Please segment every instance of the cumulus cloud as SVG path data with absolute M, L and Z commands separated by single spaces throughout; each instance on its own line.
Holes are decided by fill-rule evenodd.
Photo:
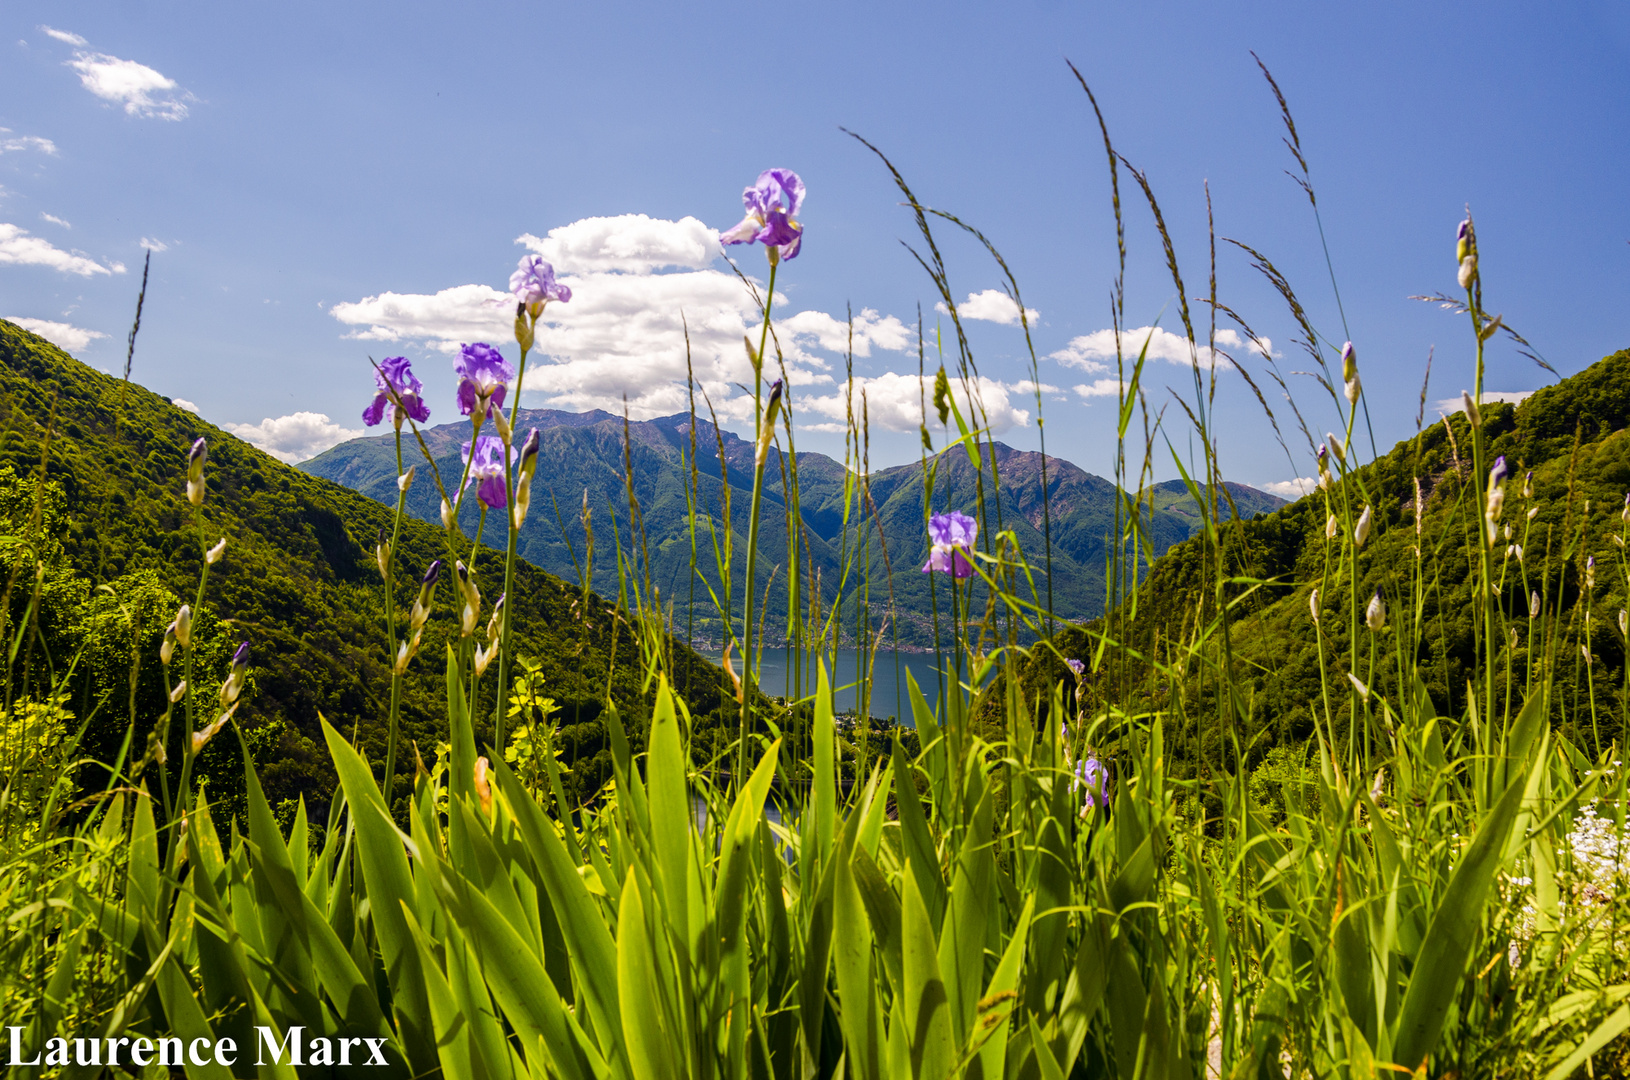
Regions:
M 1048 394 L 1057 394 L 1061 392 L 1058 386 L 1045 383 L 1036 383 L 1029 380 L 1021 380 L 1007 385 L 1008 389 L 1016 393 L 1027 394 L 1034 394 L 1039 391 Z
M 871 426 L 897 432 L 916 431 L 923 421 L 925 407 L 930 428 L 940 427 L 933 405 L 933 378 L 891 372 L 855 380 L 851 402 L 847 385 L 839 384 L 826 394 L 794 396 L 793 407 L 826 416 L 832 422 L 809 425 L 811 430 L 842 431 L 851 408 L 857 424 L 863 413 Z M 960 410 L 967 421 L 987 427 L 995 434 L 1028 425 L 1030 411 L 1018 407 L 1010 397 L 1015 387 L 981 376 L 975 383 L 953 378 L 949 384 Z
M 87 347 L 93 340 L 107 337 L 104 333 L 74 326 L 67 323 L 7 315 L 8 320 L 51 342 L 69 353 L 76 353 Z
M 186 411 L 196 414 L 200 412 L 196 404 L 188 400 L 180 398 L 172 398 L 171 404 Z
M 708 268 L 721 253 L 717 232 L 690 215 L 677 221 L 651 218 L 644 214 L 627 214 L 618 216 L 587 218 L 550 230 L 545 238 L 525 233 L 515 241 L 548 260 L 561 273 L 579 273 L 605 271 L 644 274 L 666 268 L 697 270 Z
M 1294 501 L 1311 492 L 1316 488 L 1317 482 L 1315 478 L 1307 477 L 1301 477 L 1286 481 L 1278 481 L 1262 483 L 1256 486 L 1261 490 L 1287 500 Z
M 139 246 L 157 253 L 166 251 L 170 246 L 162 241 L 144 236 L 139 242 Z
M 88 44 L 87 40 L 81 36 L 70 32 L 52 28 L 46 25 L 42 25 L 38 28 L 48 36 L 71 45 L 83 47 Z
M 456 352 L 460 342 L 504 340 L 512 331 L 514 310 L 505 303 L 510 295 L 488 286 L 472 284 L 449 288 L 432 295 L 386 292 L 355 302 L 334 303 L 330 313 L 344 324 L 365 327 L 346 336 L 353 339 L 395 342 L 410 338 L 424 341 L 446 352 Z
M 1484 391 L 1482 395 L 1482 403 L 1497 402 L 1506 402 L 1515 405 L 1532 395 L 1534 390 L 1504 392 Z M 1463 399 L 1458 397 L 1437 400 L 1436 405 L 1439 412 L 1450 415 L 1463 411 Z
M 360 437 L 364 432 L 360 429 L 348 429 L 333 421 L 325 414 L 302 411 L 275 418 L 267 418 L 256 424 L 222 424 L 224 428 L 281 460 L 290 464 L 305 460 L 343 441 Z M 174 404 L 196 412 L 195 406 L 177 399 Z
M 53 156 L 57 154 L 57 149 L 54 143 L 49 139 L 36 136 L 16 136 L 12 134 L 11 129 L 0 127 L 0 154 L 32 150 Z
M 83 87 L 98 97 L 113 104 L 122 104 L 128 115 L 180 121 L 187 116 L 191 95 L 179 89 L 176 81 L 143 64 L 102 53 L 79 51 L 67 65 L 79 73 Z
M 63 228 L 71 230 L 72 226 L 69 222 L 62 218 L 51 214 L 42 212 L 41 215 L 42 220 L 61 226 Z
M 1218 362 L 1227 363 L 1227 357 L 1221 354 L 1246 351 L 1262 355 L 1264 347 L 1271 353 L 1273 343 L 1264 337 L 1260 345 L 1244 338 L 1234 330 L 1225 328 L 1215 332 L 1219 355 L 1212 356 L 1204 344 L 1192 347 L 1185 337 L 1157 327 L 1141 327 L 1121 331 L 1121 352 L 1128 363 L 1134 362 L 1147 343 L 1147 358 L 1186 366 L 1197 363 L 1200 367 L 1209 367 Z M 1104 329 L 1073 338 L 1064 348 L 1050 354 L 1050 358 L 1068 366 L 1075 367 L 1091 373 L 1111 371 L 1116 355 L 1115 333 L 1113 329 Z
M 1079 396 L 1085 399 L 1090 399 L 1094 397 L 1114 397 L 1118 398 L 1122 387 L 1117 377 L 1095 379 L 1092 383 L 1075 385 L 1072 389 Z
M 687 332 L 691 371 L 724 420 L 750 417 L 751 404 L 735 386 L 752 380 L 742 337 L 759 333 L 758 307 L 736 276 L 709 267 L 717 252 L 716 235 L 691 217 L 674 223 L 633 214 L 609 218 L 591 218 L 552 230 L 544 240 L 527 234 L 518 241 L 555 262 L 560 280 L 574 290 L 570 303 L 550 303 L 538 325 L 535 347 L 526 374 L 525 389 L 543 394 L 551 406 L 579 410 L 601 408 L 620 412 L 626 395 L 630 415 L 643 420 L 687 409 Z M 393 342 L 417 342 L 450 354 L 467 341 L 502 344 L 512 339 L 513 309 L 509 294 L 486 285 L 468 284 L 426 294 L 385 293 L 330 308 L 336 320 L 355 328 L 348 337 Z M 822 311 L 805 311 L 775 320 L 774 326 L 794 386 L 832 385 L 832 361 L 819 352 L 840 353 L 848 343 L 848 324 Z M 911 332 L 897 319 L 866 308 L 854 319 L 854 352 L 869 357 L 874 349 L 901 351 L 913 345 Z
M 115 262 L 105 266 L 80 253 L 63 251 L 44 239 L 30 235 L 27 231 L 14 224 L 0 223 L 0 264 L 38 265 L 85 277 L 101 274 L 124 273 L 123 265 Z
M 878 312 L 868 307 L 854 317 L 852 325 L 827 313 L 814 310 L 803 311 L 784 319 L 774 320 L 773 327 L 785 350 L 788 344 L 808 344 L 834 352 L 842 352 L 852 347 L 854 356 L 869 357 L 873 346 L 892 351 L 903 351 L 914 346 L 913 332 L 894 316 L 880 316 Z
M 958 307 L 958 314 L 965 319 L 989 321 L 1004 325 L 1017 325 L 1020 321 L 1019 307 L 1007 294 L 997 289 L 989 289 L 976 293 L 971 293 Z M 1033 325 L 1039 318 L 1039 311 L 1027 308 L 1024 312 L 1025 319 Z M 949 314 L 949 308 L 942 302 L 937 302 L 934 309 L 943 314 Z

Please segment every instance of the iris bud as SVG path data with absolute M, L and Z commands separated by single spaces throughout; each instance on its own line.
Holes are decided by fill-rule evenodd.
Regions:
M 463 596 L 464 604 L 461 610 L 461 636 L 469 637 L 474 631 L 480 608 L 480 596 L 478 588 L 469 571 L 462 561 L 457 561 L 456 566 L 460 590 Z
M 1379 589 L 1377 589 L 1366 610 L 1365 619 L 1366 625 L 1373 633 L 1383 628 L 1385 621 L 1385 606 Z
M 515 495 L 514 511 L 516 529 L 523 524 L 529 508 L 531 482 L 537 466 L 540 438 L 538 430 L 533 428 L 521 448 Z
M 1363 510 L 1355 528 L 1355 547 L 1362 549 L 1370 533 L 1372 525 L 1372 507 L 1367 503 Z
M 233 704 L 239 698 L 246 673 L 249 650 L 248 642 L 243 642 L 235 652 L 228 677 L 220 691 L 220 703 L 223 709 Z
M 528 311 L 526 303 L 522 302 L 517 304 L 517 309 L 514 324 L 515 337 L 523 352 L 530 350 L 534 342 L 534 331 L 527 318 Z
M 187 496 L 192 505 L 201 507 L 205 497 L 205 485 L 203 468 L 208 456 L 206 440 L 201 436 L 194 443 L 188 453 L 187 482 Z
M 205 556 L 206 565 L 212 565 L 219 561 L 223 556 L 227 546 L 227 539 L 221 538 L 218 543 L 206 551 Z
M 1481 420 L 1480 411 L 1476 403 L 1468 392 L 1462 391 L 1462 406 L 1473 428 L 1481 429 Z
M 778 379 L 771 384 L 759 432 L 755 456 L 755 468 L 762 468 L 767 458 L 768 451 L 775 432 L 775 423 L 784 391 L 784 380 Z

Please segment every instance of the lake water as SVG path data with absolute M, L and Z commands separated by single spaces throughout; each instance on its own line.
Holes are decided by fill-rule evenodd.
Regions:
M 898 652 L 884 649 L 875 654 L 869 712 L 876 718 L 895 717 L 908 726 L 914 726 L 905 676 L 908 670 L 932 707 L 940 693 L 940 677 L 934 654 Z M 788 649 L 764 649 L 757 685 L 768 696 L 799 697 L 812 694 L 816 680 L 814 654 L 806 654 L 801 666 L 802 688 L 793 687 L 794 650 Z M 840 713 L 858 709 L 858 695 L 855 687 L 858 649 L 839 649 L 835 657 L 836 669 L 828 673 L 833 684 L 835 705 Z M 703 652 L 705 656 L 716 664 L 721 661 L 718 652 Z

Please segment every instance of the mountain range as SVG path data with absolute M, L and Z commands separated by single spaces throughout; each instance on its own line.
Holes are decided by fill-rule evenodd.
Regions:
M 586 540 L 580 513 L 585 503 L 595 514 L 596 556 L 589 573 L 593 590 L 609 598 L 618 592 L 618 566 L 608 539 L 615 534 L 626 553 L 649 551 L 650 577 L 665 600 L 690 613 L 692 641 L 701 646 L 721 643 L 720 622 L 700 581 L 692 602 L 689 486 L 697 491 L 698 561 L 704 581 L 720 589 L 708 526 L 724 536 L 727 497 L 734 545 L 733 596 L 741 597 L 754 452 L 751 442 L 686 413 L 631 423 L 609 413 L 521 409 L 515 422 L 517 437 L 534 426 L 540 432 L 540 459 L 530 513 L 517 544 L 522 557 L 567 581 L 582 581 Z M 804 581 L 819 581 L 823 609 L 829 610 L 848 565 L 840 640 L 855 640 L 854 598 L 864 590 L 871 634 L 892 610 L 891 632 L 902 648 L 932 647 L 936 583 L 920 572 L 926 553 L 922 462 L 887 467 L 862 478 L 828 455 L 803 450 L 795 455 L 797 500 L 805 530 Z M 1038 602 L 1047 599 L 1046 532 L 1051 514 L 1053 611 L 1062 620 L 1084 620 L 1103 613 L 1106 597 L 1105 569 L 1114 530 L 1116 485 L 1060 458 L 1047 457 L 1043 486 L 1043 455 L 998 443 L 984 445 L 979 469 L 960 446 L 929 459 L 934 511 L 957 510 L 975 514 L 983 484 L 986 529 L 1011 529 L 1035 568 Z M 397 493 L 394 438 L 390 434 L 346 441 L 298 467 L 394 506 Z M 768 459 L 755 579 L 761 597 L 773 576 L 787 573 L 786 499 L 794 462 L 773 449 Z M 1200 528 L 1199 508 L 1181 481 L 1157 484 L 1147 530 L 1157 556 Z M 423 438 L 446 485 L 456 486 L 471 426 L 461 421 L 423 429 Z M 1284 506 L 1284 499 L 1231 482 L 1227 492 L 1239 514 L 1246 518 Z M 409 510 L 423 521 L 440 521 L 440 493 L 423 475 L 408 494 Z M 768 640 L 785 639 L 787 594 L 780 585 L 769 590 Z M 630 530 L 629 473 L 644 532 L 641 544 Z M 404 432 L 404 463 L 424 462 L 411 436 Z M 479 516 L 468 499 L 461 525 L 474 536 Z

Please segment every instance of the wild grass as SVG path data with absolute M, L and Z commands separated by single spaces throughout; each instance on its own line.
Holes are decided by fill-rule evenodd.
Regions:
M 1083 78 L 1104 138 L 1122 266 L 1111 294 L 1116 331 L 1125 326 L 1123 172 L 1155 220 L 1195 364 L 1191 394 L 1155 403 L 1140 340 L 1118 357 L 1117 534 L 1105 567 L 1115 608 L 1079 635 L 1081 655 L 1060 654 L 1044 553 L 1024 553 L 1001 519 L 1000 474 L 937 228 L 968 234 L 994 258 L 1021 313 L 1019 284 L 983 233 L 925 204 L 875 146 L 915 218 L 915 254 L 947 310 L 948 330 L 923 339 L 923 542 L 886 560 L 917 560 L 938 512 L 967 509 L 980 526 L 965 576 L 931 574 L 946 677 L 932 700 L 910 683 L 914 740 L 839 731 L 828 674 L 844 630 L 870 669 L 888 633 L 889 605 L 867 575 L 881 529 L 857 529 L 838 583 L 816 580 L 797 506 L 796 399 L 772 327 L 778 261 L 772 259 L 758 343 L 746 342 L 756 404 L 753 496 L 739 553 L 740 508 L 703 513 L 694 403 L 689 445 L 691 582 L 683 611 L 655 588 L 633 483 L 609 554 L 620 570 L 615 627 L 638 642 L 649 716 L 606 709 L 615 775 L 592 799 L 569 802 L 552 738 L 552 702 L 492 601 L 508 590 L 531 477 L 512 409 L 490 419 L 503 445 L 504 583 L 479 581 L 457 511 L 468 487 L 427 467 L 449 508 L 441 576 L 395 563 L 396 536 L 380 536 L 381 625 L 396 663 L 382 769 L 324 721 L 339 788 L 325 822 L 275 815 L 246 756 L 244 811 L 226 822 L 191 767 L 206 742 L 231 737 L 233 700 L 198 693 L 194 649 L 178 618 L 162 663 L 173 704 L 163 717 L 137 717 L 105 791 L 74 791 L 70 665 L 41 683 L 29 655 L 48 556 L 34 517 L 6 541 L 5 787 L 0 807 L 0 1005 L 26 1056 L 67 1038 L 45 1075 L 163 1074 L 162 1065 L 130 1066 L 132 1040 L 234 1038 L 239 1065 L 184 1063 L 188 1076 L 327 1074 L 315 1037 L 387 1039 L 386 1076 L 528 1077 L 1561 1077 L 1622 1071 L 1630 1008 L 1623 871 L 1622 717 L 1592 694 L 1587 744 L 1550 725 L 1567 626 L 1561 577 L 1576 560 L 1577 531 L 1528 544 L 1546 553 L 1518 566 L 1536 612 L 1515 611 L 1503 528 L 1531 499 L 1491 460 L 1479 422 L 1484 345 L 1500 324 L 1486 313 L 1469 216 L 1456 253 L 1475 355 L 1454 475 L 1437 478 L 1433 537 L 1420 493 L 1383 490 L 1360 464 L 1361 364 L 1326 338 L 1269 259 L 1246 249 L 1285 297 L 1342 431 L 1326 438 L 1318 493 L 1330 526 L 1317 580 L 1255 580 L 1239 566 L 1216 432 L 1216 317 L 1250 328 L 1217 295 L 1214 241 L 1197 319 L 1152 183 L 1119 153 Z M 1305 595 L 1322 674 L 1312 738 L 1247 769 L 1252 704 L 1242 688 L 1237 637 L 1254 600 L 1271 587 Z M 1202 511 L 1205 577 L 1180 635 L 1157 634 L 1143 618 L 1151 480 L 1181 416 L 1201 457 L 1176 463 Z M 1478 665 L 1461 711 L 1441 716 L 1418 667 L 1439 562 L 1456 556 L 1472 563 Z M 674 670 L 700 606 L 718 620 L 739 711 L 734 739 L 704 750 Z M 447 740 L 431 758 L 398 743 L 398 679 L 413 662 L 446 668 Z M 794 677 L 803 698 L 775 706 L 756 685 L 770 589 L 785 591 L 785 639 L 820 660 Z M 1413 501 L 1413 571 L 1362 593 L 1377 507 L 1403 499 Z M 844 523 L 873 521 L 864 392 L 848 422 Z M 992 487 L 966 508 L 935 502 L 936 466 L 945 454 L 965 455 Z M 759 550 L 764 475 L 772 446 L 784 474 L 786 553 Z M 442 656 L 416 656 L 424 617 L 449 602 L 463 632 Z M 521 306 L 515 321 L 523 371 L 539 311 Z M 1306 195 L 1318 207 L 1288 108 L 1279 98 Z M 583 590 L 599 555 L 584 501 Z M 412 796 L 393 806 L 393 779 L 411 749 Z M 1234 358 L 1282 440 L 1281 426 L 1243 358 Z M 181 761 L 168 760 L 170 722 L 185 725 Z M 208 467 L 200 454 L 188 488 L 206 498 Z M 1079 662 L 1079 675 L 1036 682 L 1061 661 Z M 931 415 L 955 433 L 934 448 Z M 256 1031 L 278 1032 L 277 1061 Z M 1292 414 L 1313 449 L 1307 409 Z

